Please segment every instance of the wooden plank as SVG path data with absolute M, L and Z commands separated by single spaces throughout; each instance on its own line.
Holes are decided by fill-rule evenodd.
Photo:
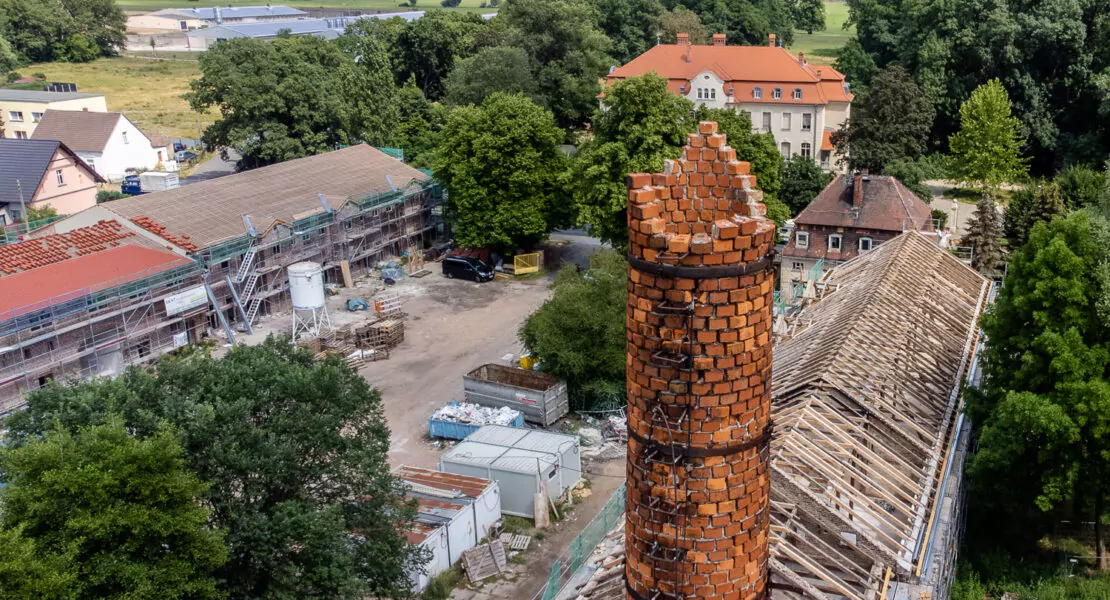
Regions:
M 345 260 L 340 261 L 340 266 L 344 284 L 345 287 L 349 288 L 353 288 L 354 284 L 350 269 L 350 265 L 348 260 L 344 259 Z

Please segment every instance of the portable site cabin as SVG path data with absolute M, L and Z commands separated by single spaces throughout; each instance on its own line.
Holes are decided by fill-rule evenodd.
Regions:
M 501 519 L 501 497 L 498 483 L 490 480 L 401 465 L 392 473 L 405 487 L 405 493 L 418 502 L 417 514 L 413 528 L 406 532 L 410 544 L 416 544 L 428 549 L 433 556 L 424 573 L 413 573 L 411 577 L 417 590 L 422 590 L 432 578 L 458 561 L 463 551 L 472 548 L 488 535 L 492 527 Z
M 534 494 L 541 490 L 541 483 L 546 483 L 548 493 L 553 497 L 562 494 L 580 480 L 582 472 L 579 439 L 575 436 L 556 434 L 544 431 L 521 429 L 492 425 L 481 428 L 440 458 L 440 470 L 449 473 L 487 478 L 498 482 L 501 492 L 501 513 L 528 518 L 534 518 Z

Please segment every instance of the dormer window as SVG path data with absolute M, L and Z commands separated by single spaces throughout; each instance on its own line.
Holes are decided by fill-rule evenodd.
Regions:
M 828 251 L 837 251 L 841 250 L 842 240 L 842 236 L 839 234 L 831 234 L 828 238 Z
M 800 88 L 794 88 L 793 93 L 793 99 L 796 100 L 801 100 L 802 98 L 802 89 Z
M 782 98 L 782 89 L 783 88 L 777 87 L 773 89 L 773 96 L 772 94 L 773 99 L 777 100 Z
M 802 231 L 798 231 L 795 235 L 795 241 L 796 247 L 800 249 L 804 249 L 808 248 L 809 236 L 809 232 Z
M 753 98 L 756 99 L 761 99 L 762 97 L 762 88 L 757 86 L 753 90 Z

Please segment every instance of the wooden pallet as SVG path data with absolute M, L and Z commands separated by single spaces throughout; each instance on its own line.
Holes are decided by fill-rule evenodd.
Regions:
M 511 541 L 508 545 L 511 550 L 522 551 L 527 550 L 533 537 L 519 534 L 511 537 Z
M 476 583 L 483 580 L 501 573 L 508 567 L 503 543 L 498 539 L 489 543 L 478 546 L 463 552 L 461 556 L 464 568 L 471 583 Z

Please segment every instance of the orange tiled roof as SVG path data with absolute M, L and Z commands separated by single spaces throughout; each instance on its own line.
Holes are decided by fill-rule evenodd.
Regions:
M 661 44 L 653 47 L 627 64 L 613 70 L 609 75 L 609 82 L 654 72 L 669 80 L 668 90 L 678 94 L 682 86 L 689 90 L 692 79 L 704 71 L 710 71 L 723 80 L 726 94 L 731 87 L 736 101 L 788 104 L 825 104 L 831 101 L 851 102 L 853 95 L 844 89 L 845 76 L 831 67 L 810 65 L 783 48 L 767 46 L 730 46 Z M 793 88 L 802 88 L 802 100 L 793 100 Z M 782 98 L 775 100 L 772 96 L 772 89 L 782 87 Z M 752 93 L 755 87 L 762 87 L 762 99 L 756 99 Z
M 0 277 L 31 270 L 48 265 L 102 251 L 120 245 L 120 240 L 136 235 L 133 231 L 127 230 L 116 220 L 102 220 L 94 225 L 76 229 L 68 233 L 50 235 L 0 247 Z
M 826 151 L 831 151 L 835 149 L 834 145 L 832 142 L 831 137 L 834 131 L 834 130 L 830 128 L 826 128 L 823 132 L 821 145 L 820 150 Z
M 177 236 L 170 234 L 165 226 L 146 216 L 137 216 L 131 219 L 134 223 L 172 243 L 173 244 L 189 252 L 195 252 L 199 249 L 197 245 L 190 240 L 190 235 L 184 234 Z

